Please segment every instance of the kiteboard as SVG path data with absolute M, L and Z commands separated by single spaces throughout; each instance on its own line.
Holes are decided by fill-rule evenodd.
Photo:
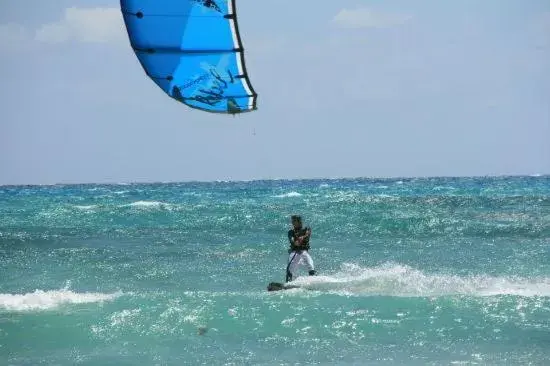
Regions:
M 291 289 L 300 288 L 300 286 L 292 285 L 285 284 L 276 282 L 270 282 L 267 287 L 267 291 L 271 292 L 274 291 L 279 291 Z

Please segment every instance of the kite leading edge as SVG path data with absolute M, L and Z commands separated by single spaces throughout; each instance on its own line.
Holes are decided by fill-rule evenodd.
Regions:
M 121 9 L 131 45 L 146 74 L 169 96 L 191 107 L 210 112 L 235 114 L 255 110 L 257 95 L 252 87 L 245 67 L 244 52 L 238 29 L 235 0 L 121 0 Z

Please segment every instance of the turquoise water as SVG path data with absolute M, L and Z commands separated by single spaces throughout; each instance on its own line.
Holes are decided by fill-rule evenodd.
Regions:
M 325 180 L 96 185 L 0 186 L 0 365 L 302 365 L 429 364 L 550 365 L 550 176 L 535 177 Z M 284 280 L 287 256 L 286 231 L 290 228 L 289 215 L 299 213 L 313 230 L 311 251 L 319 276 L 296 279 L 303 288 L 274 293 L 264 291 L 268 282 Z

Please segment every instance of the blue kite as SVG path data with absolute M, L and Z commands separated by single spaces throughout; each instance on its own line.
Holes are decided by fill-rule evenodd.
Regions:
M 238 28 L 235 0 L 121 0 L 121 9 L 131 45 L 146 74 L 168 95 L 190 107 L 209 112 L 234 114 L 256 110 L 257 95 L 251 84 L 245 67 L 244 52 Z

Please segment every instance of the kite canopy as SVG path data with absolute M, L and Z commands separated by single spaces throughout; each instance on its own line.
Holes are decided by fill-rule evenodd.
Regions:
M 153 81 L 171 97 L 191 107 L 210 112 L 233 114 L 255 110 L 257 96 L 252 87 L 245 68 L 244 53 L 238 29 L 235 4 L 235 0 L 121 0 L 121 8 L 131 45 L 145 72 Z

